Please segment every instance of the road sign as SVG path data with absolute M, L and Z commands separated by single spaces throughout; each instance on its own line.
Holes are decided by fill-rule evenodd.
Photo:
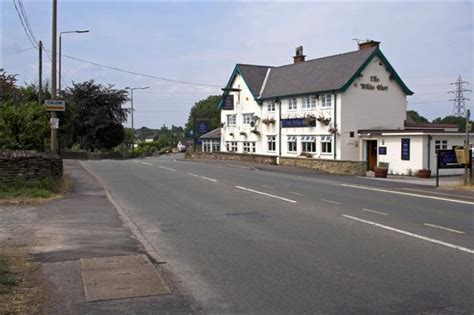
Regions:
M 65 107 L 66 105 L 64 100 L 45 100 L 44 102 L 47 106 L 47 110 L 50 111 L 65 111 Z
M 59 118 L 50 118 L 50 125 L 51 129 L 59 129 Z

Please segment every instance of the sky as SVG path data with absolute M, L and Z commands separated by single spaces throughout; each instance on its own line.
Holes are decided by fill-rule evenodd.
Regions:
M 63 86 L 92 79 L 101 84 L 112 84 L 117 88 L 150 86 L 148 90 L 134 91 L 135 127 L 159 128 L 164 124 L 182 126 L 187 120 L 190 109 L 195 102 L 212 94 L 219 94 L 227 82 L 236 63 L 258 64 L 276 66 L 291 63 L 296 47 L 303 44 L 306 60 L 357 50 L 355 39 L 373 39 L 381 42 L 380 48 L 405 83 L 416 94 L 408 97 L 408 107 L 430 119 L 453 114 L 452 94 L 447 93 L 455 87 L 451 84 L 460 75 L 471 84 L 464 86 L 471 90 L 474 77 L 474 38 L 473 19 L 474 7 L 472 2 L 239 2 L 79 1 L 58 0 L 58 31 L 89 29 L 89 34 L 63 34 L 63 54 L 100 64 L 161 78 L 190 82 L 198 85 L 186 84 L 115 71 L 64 57 L 62 62 Z M 38 53 L 36 49 L 24 50 L 32 47 L 24 31 L 12 0 L 1 0 L 1 67 L 8 73 L 18 74 L 19 83 L 38 81 Z M 23 6 L 36 39 L 41 40 L 47 50 L 51 50 L 51 1 L 23 1 Z M 49 79 L 51 66 L 46 55 L 43 66 L 45 79 Z M 468 108 L 473 109 L 473 100 L 466 102 Z M 472 93 L 466 93 L 472 100 Z

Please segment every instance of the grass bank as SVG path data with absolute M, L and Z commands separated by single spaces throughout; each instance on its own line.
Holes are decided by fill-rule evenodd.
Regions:
M 0 183 L 0 203 L 8 203 L 25 202 L 37 200 L 49 199 L 58 196 L 58 195 L 66 192 L 68 188 L 68 182 L 66 178 L 58 180 L 51 178 L 41 178 L 43 179 L 28 180 L 30 181 L 23 180 L 13 183 L 8 184 Z

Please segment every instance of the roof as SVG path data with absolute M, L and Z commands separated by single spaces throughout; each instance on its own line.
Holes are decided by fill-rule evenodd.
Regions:
M 423 129 L 438 130 L 455 129 L 454 131 L 458 131 L 459 127 L 455 124 L 451 124 L 433 123 L 421 123 L 406 121 L 405 124 L 405 128 L 408 129 Z
M 237 64 L 231 76 L 226 88 L 230 88 L 234 79 L 237 74 L 241 74 L 245 82 L 256 100 L 260 100 L 325 92 L 345 91 L 361 73 L 374 56 L 379 57 L 393 77 L 399 84 L 403 90 L 408 95 L 414 94 L 404 83 L 395 71 L 378 47 L 372 47 L 350 52 L 277 67 L 258 65 Z M 263 84 L 266 83 L 261 94 L 259 96 Z M 218 108 L 222 107 L 222 98 Z M 228 92 L 224 92 L 224 97 Z
M 375 136 L 380 135 L 391 135 L 408 134 L 406 135 L 413 134 L 427 134 L 425 135 L 433 134 L 454 135 L 459 136 L 463 136 L 466 134 L 462 132 L 440 129 L 419 128 L 417 129 L 364 129 L 358 130 L 358 134 L 365 135 Z
M 200 139 L 220 139 L 221 135 L 221 128 L 217 128 L 201 136 Z

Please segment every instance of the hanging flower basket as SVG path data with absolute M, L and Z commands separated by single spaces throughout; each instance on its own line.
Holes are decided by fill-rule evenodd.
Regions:
M 241 130 L 240 135 L 247 136 L 247 133 L 243 131 L 242 132 Z
M 318 121 L 323 124 L 327 126 L 328 126 L 331 121 L 331 118 L 327 118 L 323 116 L 319 116 L 317 119 L 317 121 Z
M 235 134 L 231 132 L 231 133 L 228 134 L 233 137 L 234 135 Z
M 316 117 L 313 115 L 309 115 L 305 116 L 305 122 L 306 126 L 312 127 L 316 126 Z
M 332 127 L 330 129 L 329 127 L 329 132 L 332 134 L 336 134 L 338 130 L 336 129 L 338 128 Z
M 275 124 L 276 122 L 276 120 L 272 117 L 270 118 L 266 118 L 262 120 L 262 123 L 266 125 Z
M 258 136 L 260 135 L 260 131 L 256 130 L 251 130 L 252 133 Z

